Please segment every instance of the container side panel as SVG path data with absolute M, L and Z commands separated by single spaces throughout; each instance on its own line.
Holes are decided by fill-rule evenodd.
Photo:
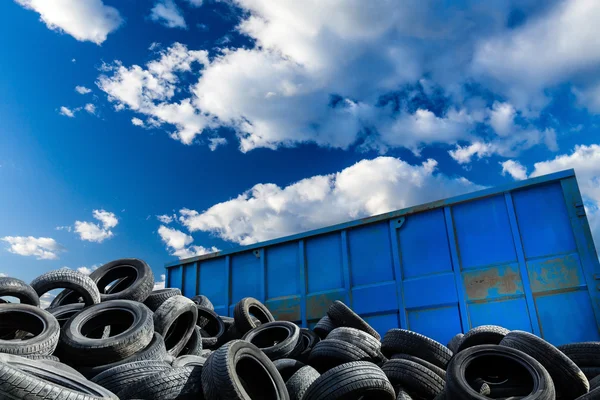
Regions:
M 225 257 L 201 261 L 199 269 L 199 280 L 198 285 L 200 294 L 207 296 L 211 301 L 215 307 L 224 307 L 227 311 L 228 301 L 228 284 Z M 229 315 L 226 311 L 221 315 Z
M 523 295 L 524 291 L 518 264 L 503 265 L 505 266 L 491 267 L 473 270 L 467 270 L 462 273 L 463 279 L 463 285 L 465 289 L 468 301 L 483 300 L 489 300 L 508 296 Z
M 300 279 L 299 281 L 300 272 L 298 264 L 298 245 L 295 241 L 291 243 L 277 246 L 266 249 L 267 287 L 267 299 L 272 299 L 284 296 L 296 295 L 300 295 Z
M 600 336 L 594 324 L 595 318 L 587 289 L 563 293 L 557 293 L 550 295 L 536 297 L 535 300 L 538 313 L 542 327 L 543 338 L 556 346 L 572 342 L 593 341 L 600 341 Z
M 408 311 L 408 321 L 410 330 L 423 334 L 445 345 L 454 335 L 462 330 L 459 315 L 458 304 L 455 305 L 431 309 L 415 310 Z
M 411 279 L 404 281 L 404 299 L 406 308 L 432 307 L 433 306 L 453 304 L 458 302 L 457 293 L 455 289 L 455 279 L 453 273 L 447 273 Z
M 232 255 L 231 262 L 231 286 L 232 290 L 231 301 L 231 305 L 233 305 L 243 298 L 250 297 L 261 299 L 262 293 L 263 282 L 261 282 L 262 278 L 261 259 L 253 252 L 245 252 L 238 254 Z
M 339 233 L 335 233 L 307 239 L 305 247 L 306 255 L 306 264 L 308 287 L 308 294 L 344 287 L 342 267 L 341 244 L 341 237 Z
M 197 263 L 193 263 L 184 265 L 184 287 L 182 291 L 183 295 L 187 297 L 192 297 L 196 295 L 197 275 Z
M 357 286 L 393 280 L 393 268 L 389 236 L 389 224 L 385 221 L 383 222 L 364 226 L 352 229 L 348 231 L 348 237 L 352 286 Z
M 527 263 L 527 267 L 532 291 L 535 293 L 574 288 L 585 288 L 586 286 L 578 254 L 575 253 L 562 256 L 553 256 L 546 258 L 532 260 Z
M 368 323 L 383 337 L 387 331 L 394 328 L 398 328 L 398 316 L 396 312 L 391 314 L 387 314 L 372 316 L 368 316 L 364 317 L 365 321 Z
M 168 281 L 170 286 L 173 287 L 182 289 L 183 284 L 182 267 L 173 267 L 168 270 L 169 277 Z
M 400 229 L 400 246 L 402 262 L 402 270 L 404 279 L 431 274 L 452 271 L 452 266 L 443 208 L 431 211 L 412 215 L 406 218 L 404 224 Z
M 500 195 L 457 205 L 453 207 L 453 214 L 459 255 L 462 269 L 468 269 L 498 264 L 506 264 L 517 260 L 504 197 Z
M 527 259 L 554 254 L 569 253 L 577 250 L 560 183 L 553 184 L 536 187 L 518 191 L 512 194 L 525 253 Z
M 301 308 L 300 304 L 301 300 L 300 296 L 289 296 L 289 297 L 274 299 L 276 300 L 268 300 L 264 303 L 270 311 L 277 320 L 281 320 L 295 322 L 301 322 Z
M 474 303 L 468 305 L 469 314 L 471 327 L 476 327 L 482 325 L 499 325 L 511 330 L 521 330 L 529 332 L 533 331 L 529 317 L 526 299 L 523 297 L 514 298 L 488 302 Z
M 352 307 L 355 312 L 361 314 L 368 314 L 389 312 L 392 311 L 397 312 L 397 293 L 395 281 L 382 283 L 354 288 L 352 290 Z

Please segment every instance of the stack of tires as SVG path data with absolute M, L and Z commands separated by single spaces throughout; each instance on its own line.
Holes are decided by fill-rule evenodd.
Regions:
M 291 322 L 277 321 L 265 306 L 255 298 L 244 298 L 235 305 L 233 317 L 219 316 L 208 298 L 200 295 L 188 300 L 178 289 L 167 288 L 153 291 L 154 278 L 147 264 L 139 259 L 122 259 L 108 263 L 87 276 L 72 270 L 63 269 L 46 273 L 28 284 L 13 278 L 0 278 L 0 399 L 66 399 L 89 400 L 112 399 L 208 399 L 286 399 L 299 400 L 372 399 L 395 400 L 426 399 L 512 399 L 549 400 L 600 399 L 600 342 L 573 343 L 558 348 L 528 332 L 512 331 L 496 326 L 481 326 L 457 335 L 445 346 L 423 335 L 403 329 L 390 329 L 383 337 L 342 302 L 335 301 L 311 331 Z M 40 308 L 40 298 L 53 289 L 63 289 L 46 310 Z M 7 296 L 17 298 L 19 303 L 4 301 Z

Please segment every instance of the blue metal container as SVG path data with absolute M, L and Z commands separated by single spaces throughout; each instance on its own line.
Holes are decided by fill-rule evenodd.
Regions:
M 234 304 L 244 297 L 251 296 L 263 301 L 277 318 L 311 326 L 324 315 L 331 302 L 338 299 L 349 305 L 382 334 L 390 328 L 400 327 L 416 331 L 445 343 L 455 334 L 483 324 L 494 324 L 535 333 L 556 345 L 579 341 L 600 340 L 600 267 L 574 171 L 569 170 L 502 186 L 287 237 L 167 264 L 166 285 L 180 288 L 186 297 L 202 293 L 209 297 L 220 315 L 232 315 Z

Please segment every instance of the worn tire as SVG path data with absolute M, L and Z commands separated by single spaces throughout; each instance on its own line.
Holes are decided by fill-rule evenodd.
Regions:
M 335 339 L 328 339 L 320 342 L 314 347 L 309 357 L 309 364 L 319 371 L 321 373 L 323 373 L 342 364 L 355 361 L 370 361 L 370 356 L 362 350 L 356 346 L 347 342 Z
M 101 300 L 100 293 L 94 281 L 88 276 L 77 271 L 66 269 L 59 269 L 44 274 L 38 277 L 31 282 L 32 287 L 40 298 L 44 294 L 54 289 L 63 288 L 76 292 L 82 299 L 86 306 L 89 306 L 100 303 Z M 62 305 L 52 302 L 51 307 Z
M 155 311 L 169 298 L 176 296 L 181 295 L 181 291 L 176 288 L 167 288 L 163 289 L 153 290 L 146 299 L 144 303 L 150 310 Z
M 72 303 L 74 304 L 69 304 L 61 306 L 54 308 L 49 308 L 47 311 L 54 315 L 58 322 L 61 328 L 63 327 L 66 322 L 76 314 L 80 312 L 85 307 L 84 303 Z
M 523 379 L 523 375 L 527 374 L 531 380 L 531 387 L 527 389 L 528 394 L 526 398 L 533 400 L 553 400 L 556 396 L 553 382 L 545 368 L 532 357 L 516 349 L 494 345 L 480 345 L 466 349 L 455 356 L 448 365 L 445 392 L 445 397 L 450 399 L 483 400 L 488 398 L 474 389 L 467 380 L 467 376 L 478 377 L 486 372 L 481 369 L 492 367 L 501 370 L 493 372 L 493 376 L 499 376 L 501 372 L 505 377 L 515 376 L 519 379 Z M 502 396 L 492 394 L 492 398 L 509 397 L 513 394 L 506 393 Z M 520 396 L 526 394 L 514 394 Z
M 275 321 L 275 319 L 266 306 L 256 299 L 251 297 L 247 297 L 239 301 L 234 308 L 234 318 L 236 329 L 240 334 L 244 335 L 249 331 L 257 327 L 259 325 L 253 320 L 252 316 L 256 317 L 262 324 Z
M 4 353 L 23 356 L 36 354 L 49 355 L 53 353 L 57 346 L 60 333 L 60 327 L 58 322 L 54 316 L 47 311 L 33 305 L 21 304 L 2 304 L 0 307 L 0 327 L 5 330 L 28 332 L 35 335 L 30 338 L 19 340 L 0 340 L 0 353 Z
M 106 400 L 119 400 L 114 394 L 104 388 L 81 377 L 69 373 L 37 360 L 31 360 L 21 357 L 5 354 L 0 354 L 0 393 L 2 398 L 36 400 L 59 399 Z
M 522 351 L 537 360 L 548 372 L 552 378 L 556 391 L 557 396 L 563 398 L 575 398 L 589 392 L 589 382 L 581 370 L 572 360 L 551 344 L 544 340 L 528 332 L 520 331 L 516 331 L 509 332 L 500 343 L 500 345 Z
M 193 355 L 185 355 L 180 357 L 176 358 L 172 364 L 173 368 L 174 367 L 197 366 L 202 367 L 205 365 L 207 358 L 199 356 Z
M 300 340 L 302 345 L 302 350 L 294 357 L 298 360 L 306 363 L 311 352 L 315 345 L 321 341 L 320 337 L 313 331 L 302 327 L 300 332 L 301 336 Z
M 421 365 L 426 368 L 430 369 L 432 371 L 437 375 L 444 380 L 446 379 L 446 371 L 443 369 L 431 363 L 420 358 L 405 354 L 396 354 L 391 357 L 391 360 L 398 359 L 408 360 L 416 363 Z
M 150 310 L 143 304 L 128 300 L 115 300 L 105 302 L 86 308 L 67 321 L 62 329 L 59 350 L 71 364 L 85 366 L 95 366 L 120 361 L 144 349 L 151 342 L 154 332 L 153 322 Z M 98 339 L 90 338 L 86 336 L 89 332 L 109 324 L 115 331 L 111 337 Z M 123 324 L 114 323 L 124 319 Z M 85 352 L 85 357 L 81 357 L 81 352 Z
M 137 361 L 135 362 L 127 363 L 110 368 L 95 376 L 91 381 L 105 388 L 118 395 L 120 391 L 146 377 L 172 368 L 163 361 Z
M 39 306 L 40 304 L 39 296 L 33 288 L 25 282 L 15 278 L 7 277 L 0 277 L 0 296 L 9 296 L 18 298 L 20 300 L 20 304 L 26 304 L 35 306 Z
M 214 311 L 214 306 L 210 300 L 206 296 L 202 295 L 196 295 L 189 300 L 193 301 L 196 304 L 201 307 L 207 308 Z
M 330 332 L 327 339 L 336 339 L 348 342 L 358 347 L 370 356 L 372 362 L 377 363 L 383 362 L 385 358 L 381 352 L 381 342 L 369 334 L 355 328 L 343 327 L 339 327 Z
M 445 381 L 433 371 L 415 362 L 404 359 L 394 359 L 386 362 L 381 368 L 394 387 L 399 386 L 408 392 L 412 397 L 425 398 L 433 398 L 443 391 Z
M 595 377 L 590 379 L 589 382 L 590 387 L 590 391 L 599 387 L 600 387 L 600 375 L 598 375 Z
M 337 327 L 331 319 L 326 315 L 320 319 L 314 327 L 313 330 L 321 339 L 325 339 L 330 332 Z
M 580 342 L 560 346 L 557 348 L 561 351 L 577 365 L 580 367 L 600 367 L 600 342 Z
M 198 314 L 196 306 L 192 301 L 182 296 L 173 296 L 165 301 L 156 311 L 153 316 L 154 322 L 154 330 L 163 336 L 165 341 L 165 345 L 169 354 L 177 356 L 186 344 L 193 333 L 195 328 Z
M 412 398 L 403 388 L 399 387 L 397 388 L 396 389 L 396 394 L 397 392 L 396 400 L 413 400 Z M 440 400 L 440 396 L 443 396 L 443 391 L 434 398 L 434 400 Z
M 464 335 L 455 353 L 459 352 L 465 349 L 476 345 L 489 344 L 493 344 L 498 345 L 502 340 L 510 331 L 502 327 L 493 325 L 483 325 L 471 329 Z
M 205 398 L 209 400 L 245 400 L 257 398 L 267 398 L 275 400 L 288 400 L 289 396 L 284 382 L 273 363 L 260 349 L 248 342 L 240 340 L 235 340 L 224 345 L 210 355 L 202 371 L 202 382 Z
M 282 358 L 293 357 L 300 340 L 300 329 L 295 323 L 284 321 L 276 321 L 263 324 L 251 330 L 244 335 L 243 340 L 247 341 L 255 345 L 273 361 Z
M 600 400 L 600 388 L 595 388 L 595 389 L 590 391 L 590 392 L 579 397 L 575 400 Z
M 327 314 L 337 327 L 349 327 L 358 329 L 367 333 L 379 340 L 381 339 L 380 335 L 365 321 L 341 301 L 337 300 L 330 305 Z
M 193 355 L 199 355 L 202 353 L 203 347 L 202 339 L 201 330 L 198 326 L 195 326 L 192 334 L 182 350 L 179 352 L 178 356 Z
M 286 387 L 290 397 L 290 400 L 302 400 L 305 394 L 308 389 L 321 375 L 315 369 L 310 366 L 303 366 L 290 377 L 286 382 Z
M 154 276 L 151 269 L 145 261 L 133 258 L 126 258 L 112 261 L 100 267 L 91 273 L 90 277 L 95 283 L 100 293 L 102 301 L 121 300 L 130 300 L 140 302 L 144 302 L 152 291 L 154 284 Z M 114 287 L 109 291 L 106 290 L 107 285 L 114 281 L 122 278 L 126 278 L 118 287 Z
M 273 363 L 284 381 L 287 382 L 290 377 L 301 368 L 305 366 L 305 364 L 299 361 L 292 359 L 287 358 L 283 358 L 274 361 Z
M 146 377 L 138 381 L 127 388 L 119 392 L 120 399 L 133 399 L 138 398 L 146 400 L 172 400 L 177 399 L 186 400 L 197 399 L 202 400 L 202 367 L 178 367 L 169 369 Z
M 201 328 L 200 331 L 202 339 L 202 347 L 208 349 L 213 349 L 218 347 L 225 342 L 225 325 L 222 320 L 213 310 L 199 306 L 196 306 L 198 317 L 196 324 Z
M 457 353 L 458 347 L 459 347 L 461 342 L 464 335 L 463 333 L 459 333 L 457 334 L 451 338 L 447 345 L 447 346 L 453 353 Z
M 371 398 L 375 398 L 383 400 L 393 400 L 396 398 L 393 387 L 386 376 L 380 368 L 369 362 L 363 362 L 358 361 L 343 364 L 332 369 L 322 375 L 313 382 L 304 395 L 303 400 L 324 400 L 359 399 L 363 395 L 367 395 Z
M 445 369 L 453 354 L 447 347 L 423 335 L 410 331 L 402 329 L 391 329 L 385 335 L 382 341 L 382 353 L 389 358 L 394 354 L 402 353 L 418 357 L 439 367 Z

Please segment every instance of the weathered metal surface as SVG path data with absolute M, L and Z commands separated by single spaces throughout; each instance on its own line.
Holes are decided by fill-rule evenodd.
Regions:
M 325 315 L 329 307 L 335 300 L 346 301 L 345 295 L 342 290 L 335 291 L 317 294 L 308 295 L 306 299 L 306 315 L 307 320 L 319 319 Z
M 463 273 L 463 282 L 466 293 L 469 300 L 491 299 L 505 296 L 520 295 L 524 294 L 522 282 L 519 272 L 518 264 L 505 265 L 507 266 L 494 267 L 471 271 L 467 271 Z
M 531 288 L 534 293 L 538 292 L 558 290 L 572 288 L 577 288 L 581 286 L 585 286 L 585 281 L 581 267 L 579 258 L 577 254 L 569 254 L 569 255 L 531 261 L 527 265 L 531 284 Z

